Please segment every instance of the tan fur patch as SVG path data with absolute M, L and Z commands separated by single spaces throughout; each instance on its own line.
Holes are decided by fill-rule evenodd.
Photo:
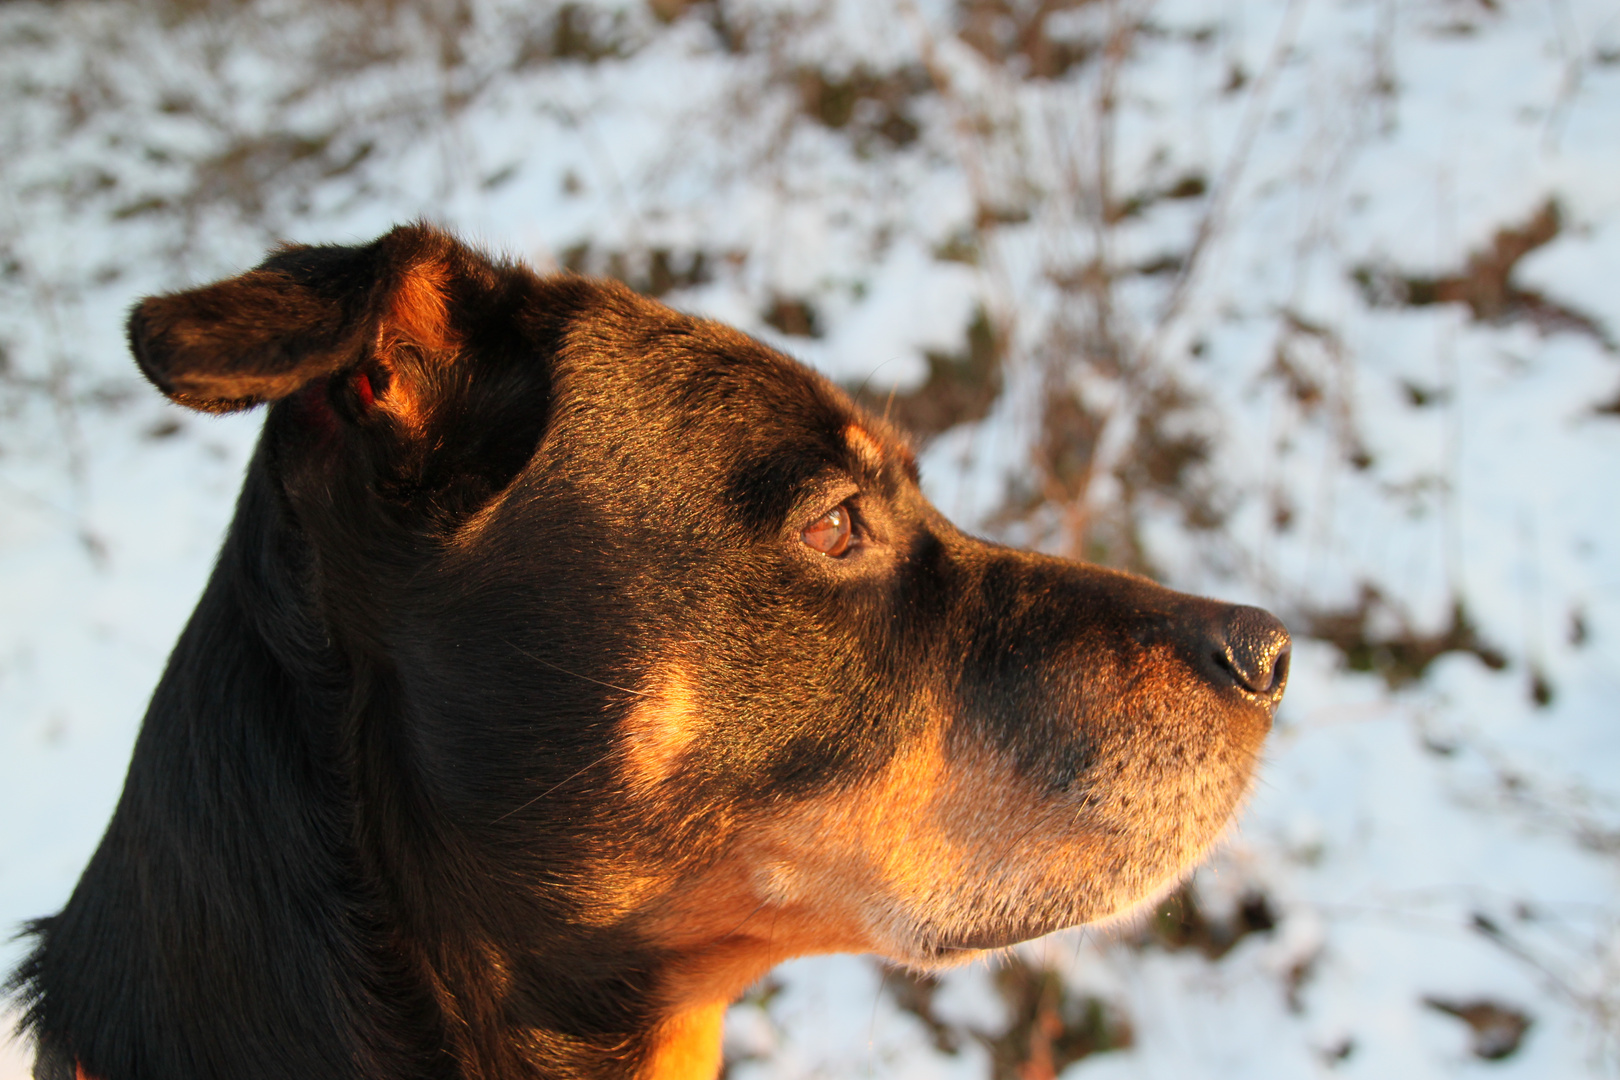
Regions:
M 850 423 L 845 427 L 843 434 L 846 442 L 852 451 L 860 458 L 863 465 L 872 472 L 877 472 L 882 468 L 884 457 L 882 446 L 874 436 L 857 423 Z
M 637 1080 L 712 1080 L 720 1071 L 723 1022 L 727 1001 L 716 1001 L 674 1015 L 662 1023 L 654 1033 L 650 1052 L 636 1075 Z
M 451 325 L 446 292 L 450 276 L 448 267 L 437 260 L 424 260 L 413 265 L 403 276 L 390 300 L 388 314 L 378 332 L 377 354 L 390 369 L 390 385 L 378 398 L 378 403 L 413 433 L 423 431 L 429 418 L 406 365 L 389 361 L 399 346 L 412 346 L 427 358 L 455 349 L 459 344 Z
M 670 666 L 661 671 L 652 682 L 653 688 L 629 712 L 622 726 L 624 775 L 632 788 L 643 793 L 654 791 L 673 773 L 692 744 L 698 719 L 688 678 L 678 667 Z
M 450 275 L 447 265 L 431 260 L 417 263 L 407 271 L 395 292 L 390 305 L 390 320 L 398 336 L 431 351 L 446 350 L 455 344 L 451 329 L 446 293 Z

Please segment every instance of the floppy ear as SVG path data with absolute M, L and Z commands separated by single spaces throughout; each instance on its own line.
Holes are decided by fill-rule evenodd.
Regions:
M 462 248 L 452 238 L 427 226 L 402 226 L 364 247 L 289 246 L 278 251 L 256 269 L 213 285 L 146 299 L 135 307 L 128 320 L 129 342 L 136 361 L 147 378 L 175 402 L 206 412 L 232 412 L 286 397 L 323 378 L 354 367 L 373 355 L 384 356 L 402 343 L 429 355 L 455 346 L 446 291 Z M 374 388 L 360 375 L 360 395 L 369 402 Z

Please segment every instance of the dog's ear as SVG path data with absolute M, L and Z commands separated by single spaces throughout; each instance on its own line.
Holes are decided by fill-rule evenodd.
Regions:
M 128 322 L 129 344 L 141 370 L 151 382 L 177 403 L 206 412 L 229 412 L 284 398 L 336 373 L 355 370 L 359 395 L 368 403 L 385 389 L 363 370 L 375 360 L 385 381 L 391 373 L 389 358 L 405 345 L 418 357 L 446 353 L 457 345 L 447 294 L 458 267 L 472 256 L 446 234 L 422 225 L 401 226 L 375 242 L 361 247 L 289 246 L 279 250 L 256 269 L 210 286 L 146 299 L 134 308 Z M 413 410 L 408 384 L 390 387 L 390 409 L 408 421 Z

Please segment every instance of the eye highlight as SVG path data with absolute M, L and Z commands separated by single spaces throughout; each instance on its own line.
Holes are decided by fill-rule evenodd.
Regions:
M 806 527 L 801 534 L 801 541 L 809 547 L 832 558 L 840 558 L 848 552 L 852 541 L 851 515 L 846 504 L 840 504 Z

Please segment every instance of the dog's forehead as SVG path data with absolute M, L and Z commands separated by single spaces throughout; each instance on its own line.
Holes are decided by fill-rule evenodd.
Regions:
M 579 438 L 612 438 L 634 432 L 644 448 L 663 454 L 697 455 L 715 467 L 777 468 L 801 475 L 778 477 L 790 485 L 826 468 L 878 473 L 892 463 L 914 473 L 910 451 L 894 432 L 856 407 L 842 390 L 803 364 L 730 327 L 678 313 L 662 305 L 616 292 L 607 293 L 602 304 L 579 315 L 569 333 L 555 384 L 560 424 L 577 428 Z

